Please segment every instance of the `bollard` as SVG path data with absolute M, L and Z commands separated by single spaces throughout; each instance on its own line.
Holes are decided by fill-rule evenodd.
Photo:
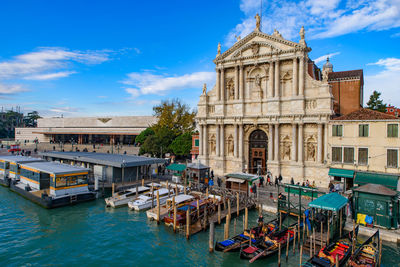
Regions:
M 245 229 L 248 229 L 248 209 L 246 206 L 245 211 L 245 218 L 244 225 Z
M 186 185 L 184 185 L 184 192 L 185 196 L 187 192 L 186 189 Z
M 228 200 L 228 211 L 229 217 L 231 214 L 231 207 L 230 200 Z
M 310 238 L 310 259 L 312 257 L 313 253 L 312 254 L 313 250 L 312 237 L 313 236 L 308 237 Z
M 231 218 L 230 215 L 227 215 L 226 219 L 227 229 L 227 238 L 229 238 L 229 227 Z
M 214 226 L 214 222 L 211 222 L 210 225 L 209 242 L 209 251 L 211 254 L 214 250 L 214 237 L 215 233 Z
M 159 225 L 160 221 L 160 201 L 159 196 L 159 192 L 157 189 L 157 222 Z
M 239 199 L 239 194 L 237 191 L 236 195 L 237 201 L 237 216 L 239 216 L 239 210 L 240 212 L 239 207 L 240 206 Z
M 281 230 L 282 220 L 282 214 L 280 211 L 279 216 L 279 230 Z
M 138 185 L 136 185 L 136 197 L 138 197 Z
M 237 218 L 235 218 L 234 221 L 234 235 L 236 235 L 236 228 Z
M 186 214 L 186 238 L 189 239 L 190 233 L 190 209 L 187 209 Z
M 142 179 L 142 186 L 144 186 L 144 179 Z

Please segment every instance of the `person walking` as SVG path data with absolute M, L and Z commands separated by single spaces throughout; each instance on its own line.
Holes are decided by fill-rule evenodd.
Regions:
M 221 187 L 222 182 L 219 176 L 217 179 L 218 188 L 219 187 Z
M 291 182 L 290 180 L 291 185 L 294 185 L 295 184 L 294 181 L 293 177 L 291 177 Z
M 276 188 L 279 184 L 279 181 L 277 176 L 275 176 L 275 186 Z
M 281 174 L 279 174 L 278 180 L 279 178 L 279 183 L 283 183 L 282 182 L 283 179 Z

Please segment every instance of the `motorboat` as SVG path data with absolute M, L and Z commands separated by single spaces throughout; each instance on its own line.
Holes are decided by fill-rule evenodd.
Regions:
M 104 199 L 107 207 L 112 207 L 114 208 L 122 206 L 127 205 L 129 201 L 131 201 L 136 198 L 140 194 L 146 193 L 150 191 L 150 187 L 144 186 L 140 186 L 136 188 L 132 188 L 119 192 L 116 193 L 112 196 Z
M 138 211 L 149 209 L 156 206 L 157 204 L 157 192 L 159 195 L 159 199 L 160 205 L 164 205 L 169 197 L 174 195 L 174 190 L 170 190 L 170 192 L 169 193 L 167 188 L 162 188 L 153 192 L 149 192 L 141 195 L 137 197 L 137 198 L 133 200 L 128 202 L 128 207 L 131 209 Z

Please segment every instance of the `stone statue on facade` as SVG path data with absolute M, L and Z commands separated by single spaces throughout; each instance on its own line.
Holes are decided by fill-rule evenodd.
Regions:
M 315 149 L 315 145 L 312 143 L 308 143 L 307 146 L 307 159 L 311 161 L 315 161 L 315 153 L 316 155 Z
M 203 87 L 202 94 L 205 95 L 206 95 L 207 90 L 207 86 L 205 82 L 203 85 Z
M 233 87 L 235 87 L 233 79 L 230 79 L 227 83 L 226 88 L 228 93 L 228 97 L 231 101 L 232 100 L 234 99 L 235 91 L 234 93 L 235 88 Z
M 241 36 L 239 35 L 240 36 L 235 35 L 236 40 L 239 41 L 241 40 Z
M 261 23 L 261 18 L 258 13 L 257 13 L 255 17 L 256 21 L 256 29 L 254 30 L 259 31 L 260 31 Z
M 299 31 L 300 37 L 301 38 L 299 42 L 299 43 L 303 45 L 306 45 L 305 38 L 305 31 L 304 26 L 302 26 L 300 32 Z
M 291 158 L 291 148 L 289 143 L 285 142 L 283 146 L 283 148 L 282 159 L 285 160 L 285 158 L 288 158 L 289 161 Z
M 219 41 L 217 51 L 217 55 L 220 55 L 221 53 L 221 44 Z
M 233 138 L 231 135 L 228 141 L 228 155 L 233 155 L 234 151 L 234 147 Z
M 328 82 L 329 70 L 325 69 L 323 69 L 322 74 L 322 78 L 324 82 Z

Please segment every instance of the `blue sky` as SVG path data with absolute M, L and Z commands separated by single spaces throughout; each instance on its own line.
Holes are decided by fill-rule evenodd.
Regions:
M 180 98 L 192 107 L 196 106 L 204 82 L 211 89 L 215 82 L 214 65 L 212 61 L 216 56 L 218 42 L 222 42 L 222 51 L 228 49 L 233 43 L 237 34 L 243 37 L 254 29 L 254 15 L 261 10 L 260 0 L 178 1 L 117 1 L 73 1 L 11 1 L 0 1 L 0 104 L 6 108 L 18 105 L 26 112 L 37 109 L 42 116 L 61 116 L 148 115 L 152 114 L 152 106 L 167 98 Z M 330 54 L 335 71 L 364 68 L 365 90 L 365 103 L 373 89 L 381 91 L 385 102 L 400 106 L 398 94 L 400 87 L 400 0 L 294 1 L 270 1 L 262 0 L 262 30 L 270 34 L 275 27 L 286 39 L 298 41 L 300 26 L 305 25 L 307 44 L 313 49 L 309 56 L 321 67 L 327 55 Z

